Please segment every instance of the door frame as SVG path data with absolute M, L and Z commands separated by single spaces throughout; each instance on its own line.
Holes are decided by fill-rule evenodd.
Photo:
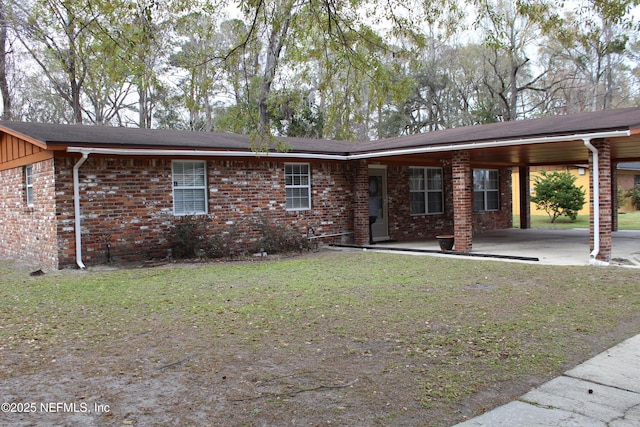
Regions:
M 382 184 L 381 193 L 382 211 L 383 217 L 376 220 L 372 227 L 373 231 L 372 241 L 377 242 L 390 240 L 389 231 L 388 204 L 387 165 L 368 165 L 368 177 L 377 176 L 381 177 Z

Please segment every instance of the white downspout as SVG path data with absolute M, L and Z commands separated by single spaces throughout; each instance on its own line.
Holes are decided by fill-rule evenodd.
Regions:
M 599 175 L 599 155 L 598 151 L 591 143 L 589 138 L 584 138 L 583 140 L 586 147 L 592 152 L 593 158 L 592 162 L 593 166 L 592 177 L 593 175 L 593 187 L 594 219 L 594 246 L 593 250 L 590 254 L 589 264 L 593 265 L 604 266 L 608 265 L 607 262 L 599 260 L 596 258 L 600 251 L 600 206 L 599 199 L 600 195 L 599 188 L 600 184 Z
M 82 158 L 73 166 L 73 181 L 74 193 L 75 231 L 76 263 L 81 270 L 86 268 L 82 260 L 81 224 L 80 209 L 79 175 L 79 169 L 89 156 L 89 152 L 82 152 Z

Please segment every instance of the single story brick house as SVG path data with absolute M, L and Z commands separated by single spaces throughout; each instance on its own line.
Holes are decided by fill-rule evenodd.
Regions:
M 249 136 L 231 134 L 0 121 L 0 257 L 23 260 L 46 269 L 105 263 L 107 245 L 114 260 L 130 260 L 167 257 L 170 247 L 169 235 L 176 222 L 186 215 L 196 215 L 223 230 L 256 215 L 299 229 L 302 234 L 311 226 L 317 233 L 363 246 L 376 241 L 430 238 L 443 233 L 455 235 L 455 251 L 471 252 L 474 233 L 512 226 L 512 168 L 519 168 L 521 228 L 529 227 L 529 166 L 588 163 L 593 171 L 591 213 L 593 219 L 590 258 L 595 262 L 607 263 L 611 255 L 611 233 L 616 227 L 615 205 L 616 163 L 640 161 L 640 107 L 466 127 L 369 142 L 354 142 L 289 138 L 279 138 L 288 149 L 257 153 Z

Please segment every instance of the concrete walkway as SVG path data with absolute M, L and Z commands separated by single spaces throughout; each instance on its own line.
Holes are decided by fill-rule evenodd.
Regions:
M 608 350 L 524 395 L 515 401 L 499 407 L 482 415 L 457 425 L 455 427 L 528 427 L 543 426 L 566 427 L 570 426 L 589 427 L 640 427 L 640 334 Z

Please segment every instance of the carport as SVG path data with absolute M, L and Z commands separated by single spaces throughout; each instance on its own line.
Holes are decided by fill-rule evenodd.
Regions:
M 590 234 L 588 229 L 524 229 L 512 228 L 490 231 L 474 236 L 474 247 L 472 252 L 442 252 L 436 239 L 431 239 L 397 242 L 388 242 L 376 245 L 369 245 L 358 248 L 377 251 L 408 253 L 408 254 L 459 257 L 507 261 L 515 261 L 538 264 L 553 265 L 589 265 L 589 260 L 585 255 L 590 247 Z M 640 231 L 634 230 L 620 230 L 612 233 L 612 248 L 611 263 L 617 265 L 640 268 Z
M 536 166 L 590 164 L 590 206 L 591 228 L 585 232 L 589 247 L 588 252 L 571 248 L 591 264 L 607 265 L 614 256 L 612 234 L 617 230 L 616 167 L 618 163 L 640 161 L 640 108 L 630 108 L 527 120 L 457 128 L 434 132 L 388 139 L 361 145 L 358 151 L 351 152 L 349 157 L 372 164 L 389 162 L 408 164 L 438 162 L 451 165 L 453 172 L 453 225 L 456 251 L 469 254 L 482 252 L 482 239 L 489 235 L 478 234 L 473 225 L 473 169 L 490 167 L 503 168 L 509 167 L 518 168 L 520 180 L 520 221 L 522 230 L 530 228 L 530 190 L 529 167 Z M 366 245 L 365 235 L 356 229 L 355 244 Z M 533 239 L 536 232 L 524 235 Z M 360 211 L 367 212 L 365 206 Z

